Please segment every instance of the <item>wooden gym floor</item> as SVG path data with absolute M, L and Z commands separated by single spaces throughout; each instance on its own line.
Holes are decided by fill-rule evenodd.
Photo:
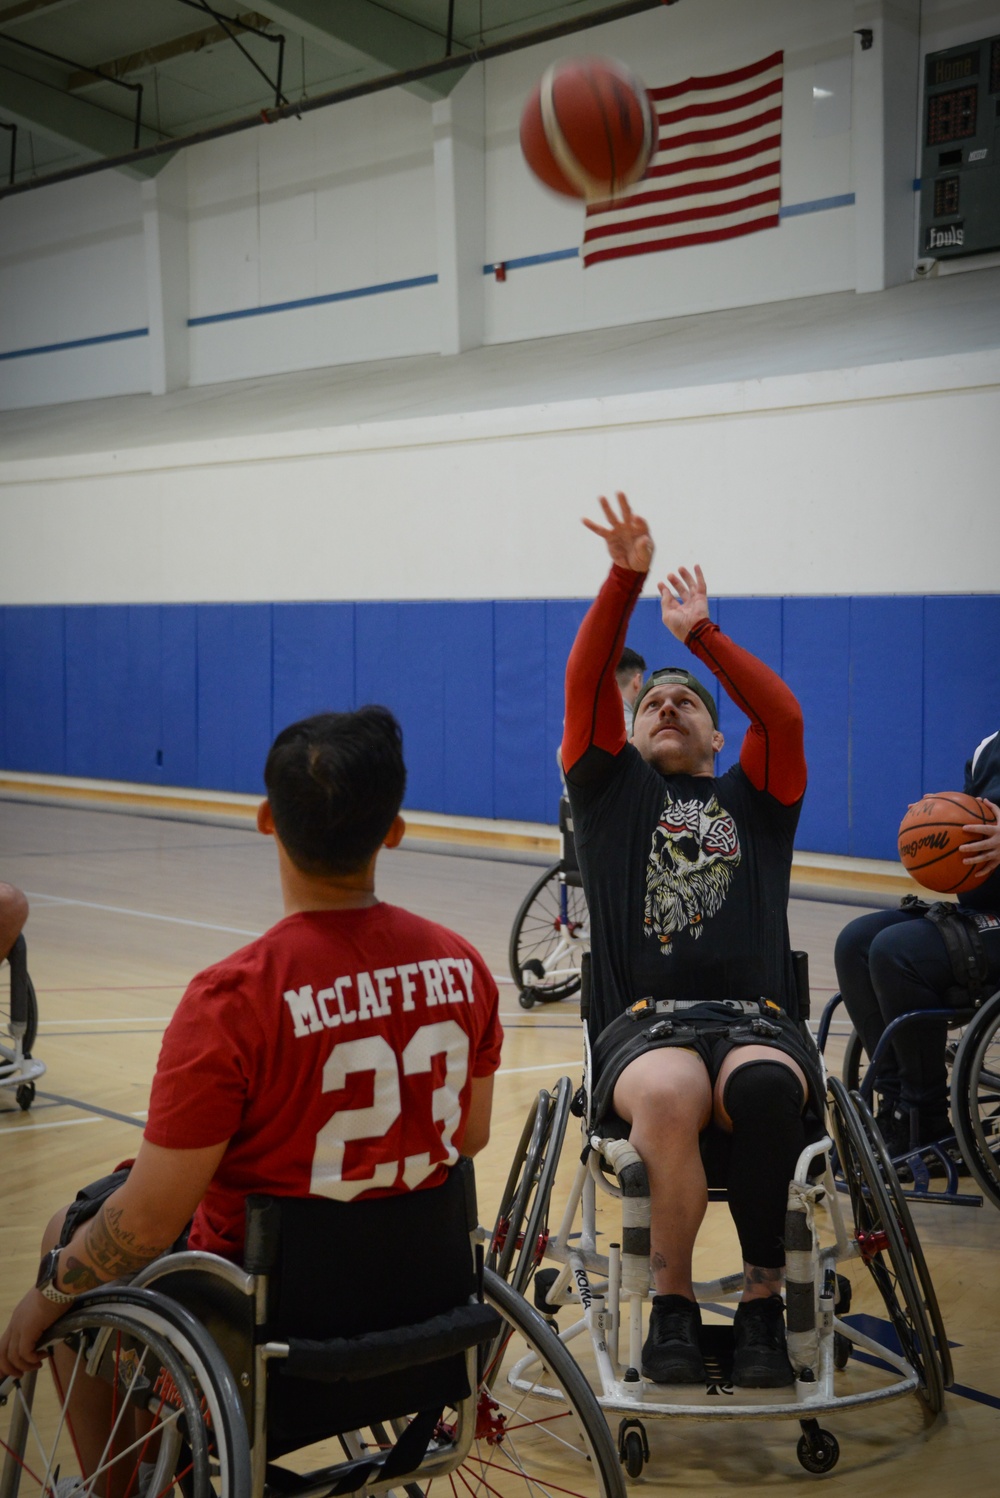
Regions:
M 141 817 L 64 805 L 0 799 L 0 876 L 29 892 L 28 953 L 41 1016 L 35 1054 L 48 1066 L 30 1113 L 17 1112 L 10 1092 L 0 1092 L 0 1157 L 3 1163 L 3 1211 L 0 1215 L 0 1311 L 4 1316 L 37 1271 L 39 1232 L 52 1211 L 136 1149 L 162 1032 L 191 974 L 242 944 L 281 917 L 277 873 L 271 843 L 248 829 Z M 994 1491 L 1000 1451 L 1000 1211 L 923 1205 L 915 1214 L 954 1349 L 957 1388 L 947 1396 L 945 1413 L 928 1426 L 914 1397 L 823 1417 L 841 1443 L 841 1463 L 824 1481 L 842 1486 L 868 1479 L 882 1492 L 932 1496 Z M 788 1493 L 810 1493 L 819 1479 L 804 1474 L 795 1457 L 796 1423 L 650 1422 L 652 1460 L 641 1483 L 650 1493 L 761 1491 L 776 1485 Z M 535 873 L 531 866 L 409 850 L 404 846 L 381 859 L 380 895 L 457 928 L 479 947 L 495 975 L 507 978 L 506 947 L 514 914 Z M 507 1041 L 496 1089 L 493 1138 L 477 1164 L 481 1220 L 491 1221 L 525 1112 L 538 1090 L 582 1069 L 576 1001 L 521 1011 L 509 980 L 499 989 Z M 833 988 L 832 943 L 857 907 L 793 900 L 790 907 L 792 942 L 810 951 L 815 1016 Z M 737 1268 L 739 1255 L 725 1206 L 712 1206 L 703 1233 L 699 1277 Z M 573 1171 L 575 1140 L 564 1151 L 562 1179 Z M 838 1066 L 842 1034 L 828 1058 Z M 875 1316 L 881 1304 L 862 1300 Z

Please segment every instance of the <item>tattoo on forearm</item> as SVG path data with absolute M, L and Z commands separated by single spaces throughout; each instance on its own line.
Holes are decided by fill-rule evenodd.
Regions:
M 163 1251 L 163 1245 L 138 1242 L 134 1234 L 123 1229 L 121 1225 L 122 1209 L 105 1202 L 88 1224 L 78 1253 L 69 1253 L 61 1266 L 60 1278 L 68 1291 L 81 1292 L 134 1273 L 157 1257 Z
M 749 1289 L 753 1285 L 769 1285 L 775 1294 L 780 1293 L 784 1272 L 783 1268 L 762 1267 L 745 1264 L 744 1269 L 745 1286 Z

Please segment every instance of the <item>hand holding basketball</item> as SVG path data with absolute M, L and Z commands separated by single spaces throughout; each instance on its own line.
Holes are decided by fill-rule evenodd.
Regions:
M 900 859 L 915 880 L 927 888 L 942 893 L 959 893 L 973 888 L 995 867 L 1000 856 L 1000 811 L 992 803 L 962 792 L 943 792 L 926 795 L 920 802 L 911 804 L 900 826 L 898 840 Z M 965 838 L 970 831 L 978 835 L 978 842 L 970 844 Z M 965 856 L 971 848 L 974 856 Z
M 617 516 L 607 499 L 603 495 L 598 498 L 608 524 L 606 528 L 585 517 L 582 522 L 588 529 L 605 540 L 613 563 L 636 572 L 648 572 L 654 552 L 654 545 L 646 519 L 633 513 L 625 494 L 619 491 L 616 496 L 620 507 L 621 515 Z
M 985 798 L 981 798 L 982 803 L 992 811 L 995 819 L 993 824 L 971 823 L 963 826 L 962 831 L 973 834 L 973 841 L 961 845 L 959 852 L 970 855 L 964 858 L 964 864 L 975 867 L 975 879 L 980 880 L 984 879 L 1000 865 L 1000 807 Z
M 709 617 L 707 587 L 701 567 L 696 564 L 694 574 L 682 567 L 678 574 L 670 573 L 667 578 L 674 592 L 664 583 L 658 584 L 661 602 L 661 614 L 663 622 L 673 635 L 683 643 L 694 626 L 700 621 Z

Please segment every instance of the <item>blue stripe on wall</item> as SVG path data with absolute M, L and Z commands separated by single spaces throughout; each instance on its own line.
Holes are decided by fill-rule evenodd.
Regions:
M 587 603 L 584 599 L 473 602 L 0 607 L 0 762 L 8 769 L 258 793 L 268 744 L 279 727 L 311 712 L 385 701 L 402 720 L 409 771 L 408 806 L 452 814 L 554 822 L 560 783 L 555 758 L 562 727 L 562 687 L 566 656 Z M 980 739 L 996 729 L 1000 686 L 1000 594 L 982 596 L 826 598 L 725 598 L 712 601 L 713 615 L 726 632 L 781 672 L 800 696 L 806 721 L 809 784 L 797 844 L 806 850 L 893 859 L 896 829 L 905 807 L 925 791 L 960 787 L 966 759 Z M 627 640 L 654 667 L 677 662 L 708 675 L 687 650 L 664 631 L 656 598 L 639 600 Z M 719 762 L 725 768 L 738 755 L 746 720 L 722 693 L 719 722 L 728 741 Z
M 0 352 L 0 361 L 15 359 L 40 354 L 44 354 L 97 345 L 134 339 L 148 336 L 148 327 L 143 327 L 73 340 Z

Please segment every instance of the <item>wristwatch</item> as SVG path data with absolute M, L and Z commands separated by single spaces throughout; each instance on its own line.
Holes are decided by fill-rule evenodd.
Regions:
M 58 1290 L 54 1283 L 58 1270 L 60 1251 L 58 1247 L 49 1251 L 41 1260 L 35 1287 L 47 1300 L 56 1305 L 63 1306 L 71 1304 L 76 1297 Z

